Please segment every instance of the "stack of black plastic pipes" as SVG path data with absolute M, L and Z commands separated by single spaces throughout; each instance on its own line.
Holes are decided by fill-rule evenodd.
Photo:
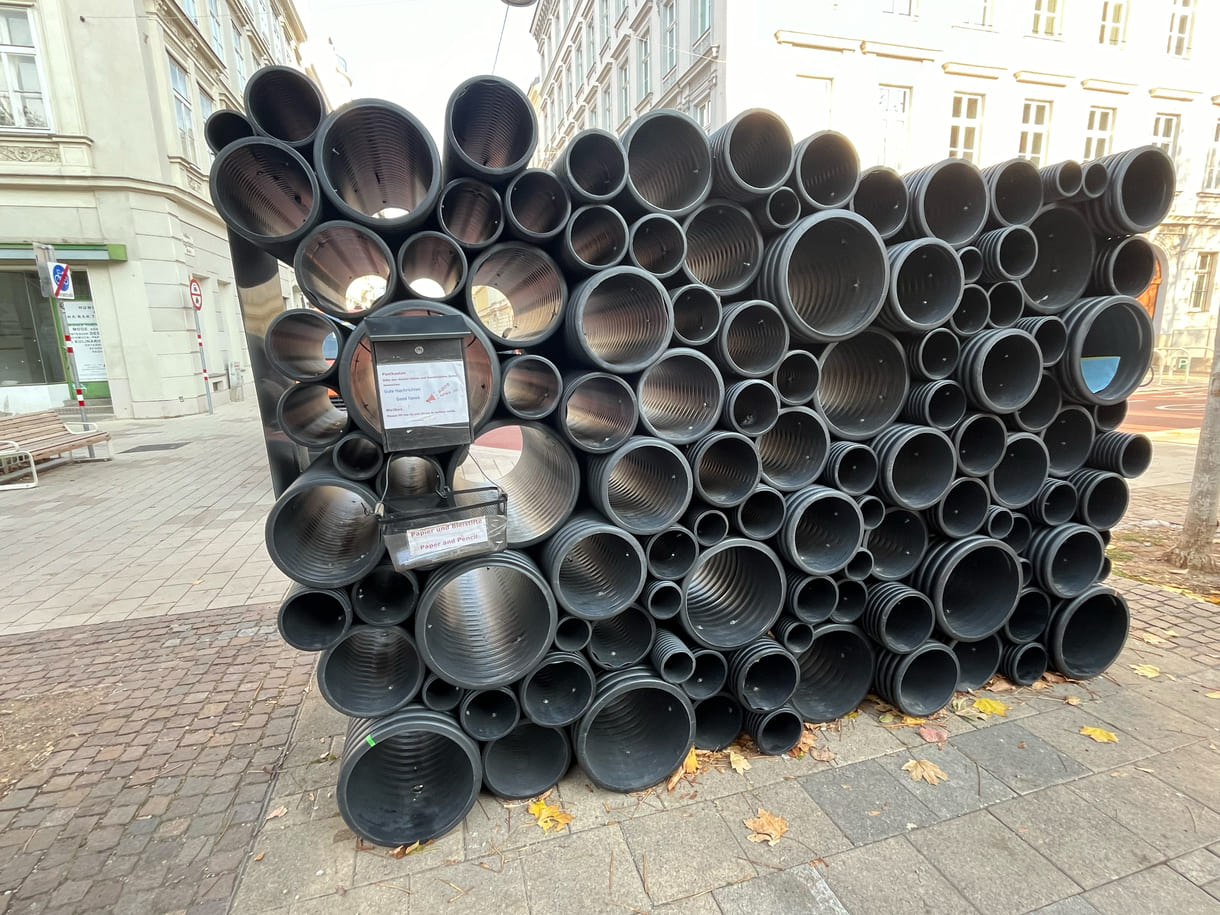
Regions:
M 710 137 L 688 116 L 666 109 L 641 115 L 622 135 L 582 130 L 547 170 L 526 168 L 536 146 L 536 117 L 520 90 L 492 76 L 467 80 L 448 101 L 442 152 L 413 115 L 388 101 L 359 100 L 327 114 L 315 88 L 298 72 L 268 67 L 249 81 L 245 115 L 219 111 L 209 122 L 212 199 L 233 233 L 290 263 L 312 308 L 286 311 L 266 330 L 282 432 L 316 458 L 272 508 L 266 528 L 270 556 L 298 585 L 281 606 L 280 630 L 292 646 L 322 652 L 316 676 L 324 697 L 352 720 L 339 776 L 338 806 L 357 834 L 386 845 L 433 838 L 461 823 L 483 787 L 505 798 L 541 794 L 577 762 L 598 786 L 632 792 L 676 771 L 691 745 L 721 749 L 745 730 L 765 753 L 787 752 L 804 726 L 849 713 L 871 688 L 909 715 L 927 715 L 999 672 L 1025 685 L 1052 668 L 1077 679 L 1099 675 L 1119 654 L 1129 627 L 1126 601 L 1107 585 L 1106 539 L 1127 505 L 1127 480 L 1149 466 L 1148 439 L 1115 431 L 1151 359 L 1152 325 L 1138 301 L 1156 265 L 1146 233 L 1167 214 L 1175 185 L 1171 161 L 1155 147 L 1040 170 L 1019 158 L 981 170 L 965 160 L 943 160 L 906 175 L 860 165 L 848 139 L 824 130 L 795 144 L 784 122 L 768 110 L 744 111 Z M 361 319 L 370 313 L 461 315 L 470 330 L 465 351 L 474 446 L 447 454 L 384 453 L 371 350 Z M 381 498 L 479 486 L 489 477 L 507 493 L 508 550 L 444 565 L 415 577 L 388 565 L 375 510 Z M 385 291 L 354 307 L 348 288 L 372 275 Z

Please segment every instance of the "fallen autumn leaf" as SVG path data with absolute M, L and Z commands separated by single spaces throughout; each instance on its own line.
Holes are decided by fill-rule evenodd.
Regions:
M 1009 706 L 998 700 L 987 698 L 978 698 L 973 701 L 973 707 L 977 710 L 985 715 L 996 715 L 1001 717 L 1005 717 Z
M 1118 737 L 1112 732 L 1093 726 L 1083 726 L 1079 733 L 1101 743 L 1118 742 Z
M 730 766 L 735 772 L 742 775 L 752 767 L 748 760 L 735 750 L 730 748 L 728 752 L 728 758 Z
M 922 780 L 933 786 L 949 779 L 946 773 L 938 766 L 927 760 L 910 760 L 902 766 L 903 770 L 908 772 L 912 780 L 918 781 Z
M 1156 666 L 1147 664 L 1141 664 L 1139 665 L 1129 665 L 1132 670 L 1138 675 L 1149 679 L 1158 677 L 1161 672 Z
M 1078 696 L 1070 695 L 1063 698 L 1064 704 L 1075 706 L 1079 706 L 1081 702 L 1080 698 Z
M 918 728 L 917 732 L 924 741 L 931 743 L 936 743 L 938 747 L 943 748 L 949 736 L 948 732 L 945 728 L 935 725 L 927 724 Z
M 749 841 L 759 843 L 765 842 L 770 846 L 774 846 L 787 832 L 788 824 L 784 818 L 771 813 L 760 807 L 756 817 L 743 820 L 744 825 L 751 830 L 751 835 L 747 837 Z
M 287 806 L 280 806 L 270 812 L 266 817 L 267 821 L 286 815 L 288 811 Z
M 538 826 L 546 833 L 552 830 L 557 831 L 564 826 L 573 821 L 573 816 L 554 805 L 547 804 L 542 797 L 528 804 L 527 811 L 535 818 Z

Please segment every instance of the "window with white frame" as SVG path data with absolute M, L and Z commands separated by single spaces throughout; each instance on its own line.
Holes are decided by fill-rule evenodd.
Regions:
M 616 18 L 625 14 L 627 7 L 627 0 L 616 0 L 616 5 L 615 10 L 616 14 Z
M 200 107 L 201 123 L 206 123 L 214 111 L 214 102 L 212 96 L 200 85 L 198 88 Z
M 577 36 L 574 53 L 575 59 L 575 75 L 576 85 L 578 88 L 583 85 L 585 72 L 584 61 L 583 43 L 580 36 Z
M 1172 56 L 1183 58 L 1189 57 L 1193 26 L 1194 0 L 1172 0 L 1167 47 L 1167 53 Z
M 573 77 L 571 64 L 570 61 L 565 64 L 564 73 L 564 116 L 566 117 L 571 110 L 573 98 Z
M 210 43 L 214 52 L 223 60 L 224 56 L 223 33 L 219 9 L 218 0 L 207 0 L 209 19 L 209 29 Z
M 613 129 L 613 113 L 612 94 L 610 86 L 606 84 L 601 91 L 601 110 L 602 120 L 601 125 L 602 129 L 609 131 Z
M 695 0 L 694 32 L 693 38 L 697 40 L 710 30 L 712 23 L 712 0 Z
M 1220 191 L 1220 118 L 1214 126 L 1212 141 L 1207 154 L 1202 187 L 1204 191 Z
M 964 9 L 964 14 L 962 18 L 962 24 L 979 28 L 993 28 L 993 0 L 967 0 Z
M 1164 151 L 1172 159 L 1176 160 L 1179 150 L 1179 141 L 1181 121 L 1179 114 L 1158 113 L 1155 118 L 1152 135 L 1152 144 Z
M 1024 100 L 1018 155 L 1029 160 L 1038 167 L 1042 167 L 1045 163 L 1052 106 L 1049 100 Z
M 884 13 L 907 16 L 914 16 L 916 12 L 916 0 L 881 0 L 881 11 Z
M 618 65 L 618 77 L 619 97 L 618 114 L 620 122 L 628 117 L 630 109 L 629 68 L 628 62 L 625 60 Z
M 1099 43 L 1105 45 L 1120 46 L 1125 43 L 1127 3 L 1120 0 L 1103 0 L 1099 34 Z
M 694 120 L 706 131 L 711 131 L 713 113 L 711 96 L 709 94 L 693 104 L 691 114 Z
M 1200 252 L 1197 256 L 1195 265 L 1191 275 L 1191 282 L 1188 300 L 1188 309 L 1193 312 L 1210 312 L 1210 302 L 1214 285 L 1217 256 L 1217 252 Z
M 40 74 L 38 52 L 29 8 L 0 7 L 0 129 L 47 130 L 51 126 Z
M 600 32 L 604 41 L 608 41 L 610 36 L 609 25 L 609 0 L 599 0 L 599 10 Z
M 596 95 L 589 100 L 586 112 L 586 128 L 592 128 L 597 126 L 597 106 Z
M 638 96 L 640 101 L 646 98 L 651 91 L 651 67 L 650 44 L 650 33 L 646 30 L 637 40 L 637 66 Z
M 1113 135 L 1116 109 L 1101 107 L 1091 107 L 1088 114 L 1084 155 L 1085 161 L 1106 155 L 1110 150 L 1113 144 Z
M 247 81 L 244 38 L 241 28 L 235 22 L 231 24 L 232 49 L 234 66 L 239 90 L 244 90 Z
M 190 83 L 186 69 L 171 56 L 168 59 L 175 120 L 178 136 L 179 154 L 191 162 L 195 162 L 195 151 Z
M 667 74 L 677 66 L 677 31 L 676 0 L 664 0 L 661 7 L 660 16 L 662 39 L 662 73 Z
M 179 0 L 179 5 L 191 20 L 197 24 L 198 22 L 198 16 L 196 4 L 196 0 Z
M 879 85 L 879 101 L 880 141 L 878 152 L 878 164 L 886 165 L 896 170 L 901 170 L 905 167 L 909 140 L 909 120 L 911 97 L 911 88 L 891 85 Z
M 591 22 L 585 31 L 588 64 L 590 71 L 594 67 L 597 58 L 595 46 L 595 30 Z
M 1030 34 L 1039 37 L 1057 37 L 1061 35 L 1062 0 L 1032 0 L 1032 16 Z
M 981 125 L 984 103 L 984 96 L 979 94 L 955 93 L 952 100 L 949 146 L 949 156 L 976 162 L 979 154 L 981 135 Z

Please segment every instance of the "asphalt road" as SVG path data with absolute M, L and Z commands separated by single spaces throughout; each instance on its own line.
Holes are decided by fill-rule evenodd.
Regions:
M 1197 429 L 1201 425 L 1207 388 L 1205 384 L 1159 387 L 1155 385 L 1139 389 L 1129 400 L 1127 417 L 1122 427 L 1123 432 L 1151 432 L 1172 429 Z

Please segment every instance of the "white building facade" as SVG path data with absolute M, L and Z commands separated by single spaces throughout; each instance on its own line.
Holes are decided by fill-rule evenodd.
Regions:
M 543 0 L 532 23 L 542 62 L 539 89 L 543 160 L 548 161 L 578 129 L 594 124 L 618 132 L 635 113 L 653 107 L 677 107 L 714 129 L 740 110 L 765 106 L 787 119 L 796 140 L 824 127 L 840 130 L 855 143 L 863 165 L 887 164 L 903 172 L 954 154 L 985 165 L 1023 154 L 1043 166 L 1157 142 L 1175 158 L 1179 188 L 1170 217 L 1153 236 L 1164 254 L 1161 273 L 1146 296 L 1164 359 L 1209 365 L 1220 300 L 1216 279 L 1220 248 L 1220 78 L 1213 48 L 1220 45 L 1220 5 L 1193 0 L 707 0 Z

